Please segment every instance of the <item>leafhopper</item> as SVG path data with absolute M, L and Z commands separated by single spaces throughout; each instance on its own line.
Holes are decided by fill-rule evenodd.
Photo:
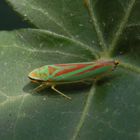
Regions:
M 53 90 L 60 94 L 68 99 L 70 99 L 72 98 L 68 96 L 61 92 L 55 88 L 56 85 L 73 83 L 84 82 L 91 80 L 94 80 L 114 70 L 119 63 L 118 61 L 114 60 L 97 60 L 99 61 L 92 62 L 74 63 L 60 64 L 46 65 L 39 68 L 35 69 L 31 72 L 30 72 L 28 76 L 29 78 L 32 82 L 40 84 L 37 88 L 36 88 L 33 90 L 37 92 L 44 89 L 45 88 L 50 86 L 52 89 Z

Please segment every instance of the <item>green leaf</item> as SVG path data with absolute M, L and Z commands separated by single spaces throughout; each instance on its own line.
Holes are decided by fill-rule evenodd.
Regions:
M 111 1 L 103 0 L 84 0 L 84 2 L 80 0 L 23 0 L 7 0 L 12 7 L 20 14 L 39 29 L 27 29 L 17 30 L 9 32 L 5 31 L 0 31 L 0 70 L 1 74 L 0 81 L 0 138 L 3 140 L 39 140 L 89 140 L 106 140 L 110 139 L 123 140 L 140 140 L 140 125 L 139 121 L 140 115 L 140 85 L 139 87 L 140 79 L 140 23 L 139 14 L 140 2 L 137 0 L 115 0 Z M 43 65 L 58 63 L 85 62 L 100 59 L 118 59 L 120 63 L 116 70 L 101 79 L 97 83 L 89 84 L 72 84 L 64 86 L 58 86 L 58 89 L 73 99 L 70 101 L 60 96 L 50 89 L 46 89 L 39 94 L 31 94 L 31 92 L 37 85 L 31 83 L 27 76 L 30 71 Z

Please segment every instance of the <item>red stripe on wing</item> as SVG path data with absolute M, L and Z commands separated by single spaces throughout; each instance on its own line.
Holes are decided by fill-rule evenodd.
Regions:
M 59 66 L 66 66 L 68 67 L 63 67 L 64 69 L 55 74 L 57 75 L 54 76 L 58 76 L 69 73 L 70 72 L 83 68 L 87 66 L 91 65 L 93 64 L 59 64 Z M 67 66 L 75 66 L 71 68 L 70 68 Z M 58 67 L 58 64 L 57 65 Z
M 105 63 L 103 64 L 97 65 L 87 70 L 80 72 L 74 75 L 79 75 L 92 71 L 102 67 L 105 66 L 109 65 L 109 63 Z

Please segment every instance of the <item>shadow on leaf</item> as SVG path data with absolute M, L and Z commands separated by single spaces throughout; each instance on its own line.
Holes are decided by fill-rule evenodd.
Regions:
M 73 94 L 80 94 L 82 90 L 83 93 L 85 91 L 86 92 L 88 88 L 89 90 L 92 84 L 92 83 L 87 82 L 89 83 L 75 83 L 60 85 L 56 85 L 56 89 L 64 93 L 64 94 L 66 93 L 67 95 L 67 93 L 72 95 Z M 34 96 L 46 96 L 44 95 L 51 96 L 58 95 L 58 93 L 57 93 L 50 88 L 52 87 L 47 87 L 44 89 L 38 92 L 33 92 L 34 89 L 38 86 L 39 86 L 39 84 L 29 83 L 28 84 L 24 86 L 23 91 L 31 94 Z

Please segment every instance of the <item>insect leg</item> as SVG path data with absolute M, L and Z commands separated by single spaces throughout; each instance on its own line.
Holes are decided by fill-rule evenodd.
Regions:
M 91 85 L 90 84 L 91 81 L 82 81 L 83 84 Z
M 51 88 L 55 91 L 60 94 L 64 97 L 68 99 L 70 99 L 72 98 L 64 94 L 55 88 L 55 85 L 52 85 Z
M 33 94 L 35 92 L 38 92 L 46 88 L 47 86 L 47 84 L 43 83 L 37 87 L 33 90 Z

